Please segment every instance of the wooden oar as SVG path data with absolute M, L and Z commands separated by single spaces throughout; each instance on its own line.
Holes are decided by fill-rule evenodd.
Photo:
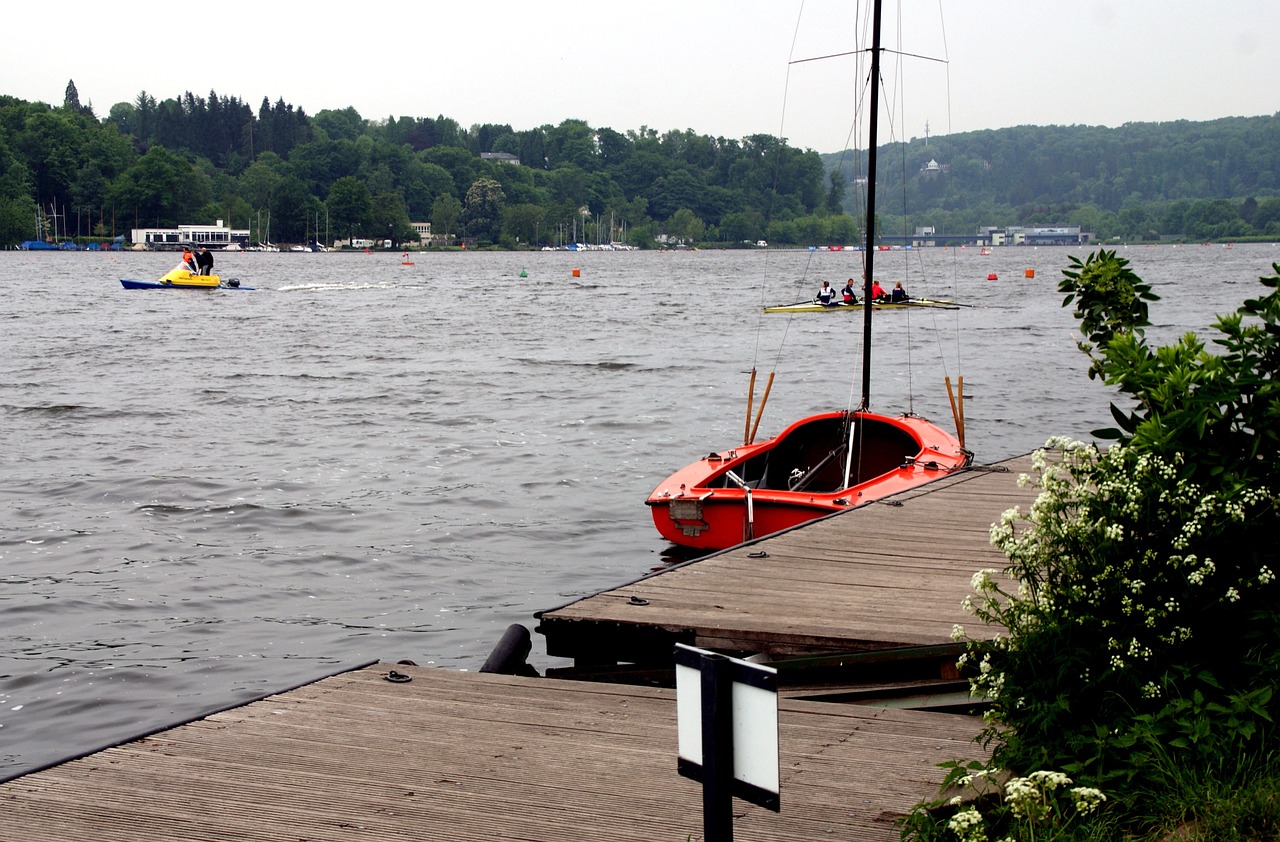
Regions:
M 754 440 L 771 388 L 774 378 L 776 372 L 771 372 L 766 385 L 756 417 L 755 423 L 752 428 L 747 444 L 751 444 Z

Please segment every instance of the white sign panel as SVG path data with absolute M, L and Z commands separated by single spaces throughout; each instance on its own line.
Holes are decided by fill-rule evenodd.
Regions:
M 731 705 L 734 780 L 775 795 L 779 793 L 778 729 L 776 669 L 727 657 L 732 666 Z M 678 752 L 681 760 L 702 767 L 702 737 L 703 715 L 701 670 L 696 666 L 701 656 L 713 653 L 677 644 L 676 680 L 678 725 Z

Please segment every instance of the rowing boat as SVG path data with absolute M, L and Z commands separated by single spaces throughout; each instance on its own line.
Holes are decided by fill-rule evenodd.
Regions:
M 854 303 L 837 302 L 827 306 L 811 300 L 789 304 L 768 306 L 763 308 L 764 313 L 803 313 L 837 311 L 860 312 L 863 308 L 862 302 Z M 889 310 L 923 308 L 958 309 L 960 306 L 957 302 L 924 298 L 912 298 L 905 301 L 894 302 L 884 301 L 873 302 L 873 310 Z

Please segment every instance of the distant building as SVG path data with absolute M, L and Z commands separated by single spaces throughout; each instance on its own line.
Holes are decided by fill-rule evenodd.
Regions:
M 916 247 L 973 245 L 977 246 L 1026 245 L 1084 245 L 1093 241 L 1093 233 L 1081 231 L 1079 226 L 1062 225 L 1058 226 L 1034 227 L 1012 226 L 1005 228 L 982 226 L 973 234 L 939 234 L 934 226 L 916 226 L 912 235 L 879 234 L 877 238 L 882 243 L 899 243 Z
M 241 247 L 249 246 L 249 229 L 232 229 L 225 226 L 222 219 L 218 219 L 215 225 L 181 225 L 174 229 L 131 229 L 131 243 L 153 249 L 179 248 L 186 246 L 206 246 L 210 248 L 221 249 L 235 244 Z
M 510 153 L 502 152 L 487 152 L 479 154 L 482 160 L 499 162 L 504 163 L 508 163 L 519 166 L 521 162 L 517 156 Z
M 1091 235 L 1086 232 L 1082 232 L 1079 226 L 1053 226 L 1051 227 L 1010 227 L 1005 229 L 1005 241 L 1012 245 L 1078 245 L 1090 243 Z
M 430 222 L 411 222 L 412 226 L 418 235 L 420 245 L 425 246 L 430 245 L 432 240 L 432 228 Z

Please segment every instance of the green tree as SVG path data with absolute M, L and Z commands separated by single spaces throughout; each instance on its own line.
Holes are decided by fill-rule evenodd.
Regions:
M 687 208 L 681 208 L 675 212 L 666 224 L 666 229 L 669 236 L 675 238 L 681 242 L 689 244 L 695 244 L 702 241 L 705 229 L 705 223 Z
M 303 181 L 292 175 L 286 175 L 280 179 L 271 198 L 270 206 L 271 232 L 277 242 L 301 244 L 305 243 L 310 239 L 308 234 L 312 218 L 311 194 Z
M 847 190 L 847 180 L 843 171 L 839 169 L 833 169 L 828 174 L 829 187 L 826 199 L 826 209 L 832 213 L 841 213 L 844 209 L 843 203 Z
M 240 176 L 241 194 L 254 208 L 264 210 L 271 206 L 272 197 L 287 170 L 285 163 L 279 156 L 272 153 L 264 153 Z
M 1183 232 L 1189 237 L 1199 240 L 1207 240 L 1240 236 L 1243 232 L 1244 226 L 1234 205 L 1225 199 L 1199 200 L 1192 203 L 1185 216 Z
M 458 222 L 462 216 L 463 206 L 451 193 L 445 193 L 438 196 L 432 204 L 431 219 L 433 235 L 444 238 L 446 245 L 456 233 Z
M 366 131 L 367 124 L 354 107 L 349 107 L 339 110 L 322 110 L 314 114 L 313 121 L 325 134 L 331 141 L 344 140 L 355 141 Z
M 499 238 L 504 195 L 500 184 L 492 179 L 482 178 L 476 180 L 468 190 L 462 214 L 462 219 L 465 233 L 481 241 L 496 242 Z
M 82 159 L 81 150 L 85 135 L 72 114 L 45 109 L 38 109 L 29 113 L 18 132 L 12 137 L 12 149 L 21 156 L 31 175 L 36 201 L 42 205 L 60 199 L 65 200 L 70 192 Z
M 114 181 L 109 189 L 107 200 L 121 211 L 126 218 L 132 216 L 141 227 L 171 227 L 185 222 L 187 214 L 207 204 L 212 198 L 211 182 L 207 176 L 178 156 L 159 146 L 153 146 L 133 166 Z
M 29 196 L 23 195 L 10 198 L 0 197 L 0 246 L 11 247 L 35 237 L 35 221 L 38 207 Z
M 571 119 L 563 121 L 559 126 L 546 129 L 545 136 L 546 165 L 552 169 L 565 165 L 573 166 L 581 170 L 590 171 L 596 169 L 598 162 L 596 157 L 595 140 L 595 133 L 584 121 Z
M 351 176 L 345 176 L 338 179 L 330 190 L 326 201 L 331 229 L 344 239 L 372 236 L 371 226 L 373 213 L 372 199 L 367 188 L 363 182 Z
M 535 204 L 520 204 L 505 206 L 502 211 L 502 238 L 516 244 L 532 245 L 541 242 L 541 227 L 545 214 L 545 208 Z
M 829 218 L 829 242 L 837 244 L 851 245 L 857 242 L 857 231 L 856 224 L 852 216 L 846 212 Z
M 417 232 L 412 226 L 403 200 L 395 193 L 381 193 L 373 195 L 372 202 L 373 207 L 370 222 L 376 238 L 389 238 L 396 244 L 417 241 Z

